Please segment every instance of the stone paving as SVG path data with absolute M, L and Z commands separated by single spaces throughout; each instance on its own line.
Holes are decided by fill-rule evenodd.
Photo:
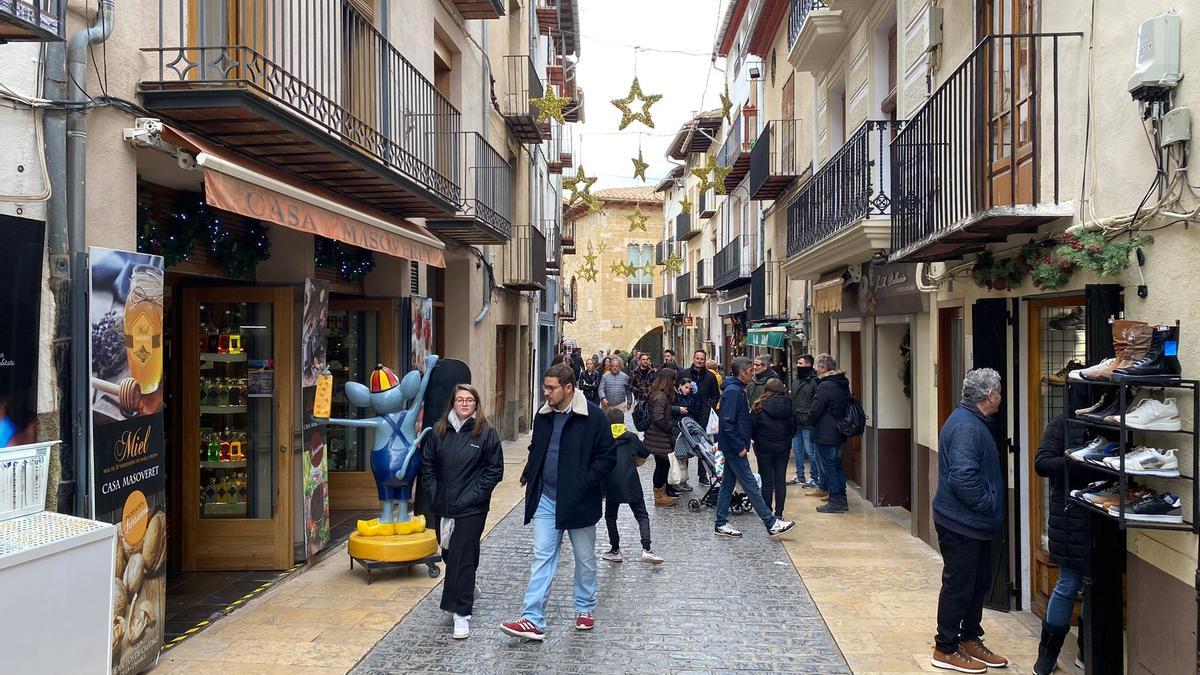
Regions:
M 526 643 L 499 632 L 499 623 L 519 617 L 531 556 L 531 529 L 522 525 L 523 509 L 521 503 L 483 540 L 478 587 L 482 595 L 475 604 L 471 639 L 454 641 L 445 615 L 439 608 L 440 588 L 428 595 L 363 660 L 353 672 L 366 674 L 405 672 L 442 673 L 499 672 L 613 673 L 618 672 L 775 672 L 846 673 L 851 672 L 819 611 L 781 543 L 770 540 L 756 515 L 733 516 L 731 524 L 745 532 L 742 540 L 717 539 L 712 534 L 713 510 L 690 513 L 682 502 L 674 508 L 650 508 L 654 548 L 668 562 L 655 568 L 634 559 L 615 564 L 600 560 L 595 630 L 575 632 L 571 590 L 573 561 L 565 535 L 558 572 L 547 605 L 547 637 L 544 643 Z M 639 552 L 636 522 L 626 509 L 618 522 L 627 556 Z M 651 462 L 642 468 L 642 482 L 650 504 Z M 602 520 L 598 526 L 597 549 L 607 551 L 607 534 Z

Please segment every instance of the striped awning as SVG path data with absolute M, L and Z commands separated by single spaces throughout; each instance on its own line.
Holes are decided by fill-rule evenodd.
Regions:
M 814 291 L 813 312 L 818 313 L 834 313 L 842 311 L 843 281 L 843 276 L 846 270 L 842 269 L 822 275 L 814 285 Z

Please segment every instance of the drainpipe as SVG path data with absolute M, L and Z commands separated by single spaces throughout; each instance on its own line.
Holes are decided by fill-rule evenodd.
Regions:
M 73 109 L 68 113 L 66 128 L 67 240 L 70 259 L 71 352 L 72 374 L 72 437 L 76 466 L 76 513 L 85 514 L 90 491 L 89 432 L 89 330 L 86 302 L 87 279 L 85 222 L 86 212 L 86 147 L 87 137 L 86 112 L 80 109 Z M 112 35 L 115 0 L 101 0 L 94 25 L 71 36 L 67 49 L 67 71 L 70 77 L 68 101 L 81 104 L 88 100 L 88 95 L 82 87 L 87 80 L 87 60 L 90 47 L 103 42 Z

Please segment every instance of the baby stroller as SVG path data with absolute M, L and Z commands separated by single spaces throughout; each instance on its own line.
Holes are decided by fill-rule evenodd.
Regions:
M 687 506 L 691 512 L 699 512 L 703 506 L 712 508 L 716 507 L 724 465 L 724 457 L 699 423 L 688 416 L 681 420 L 679 442 L 687 448 L 689 453 L 705 465 L 711 477 L 711 484 L 707 491 L 699 498 L 690 499 Z M 744 493 L 735 491 L 730 502 L 730 509 L 733 514 L 741 514 L 751 510 L 750 500 Z

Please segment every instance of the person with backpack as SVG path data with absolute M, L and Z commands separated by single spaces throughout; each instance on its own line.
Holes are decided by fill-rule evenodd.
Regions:
M 653 484 L 656 506 L 673 506 L 677 501 L 678 493 L 667 484 L 670 466 L 668 456 L 673 453 L 676 440 L 679 434 L 678 419 L 689 413 L 688 409 L 677 405 L 675 385 L 676 371 L 667 367 L 658 371 L 647 397 L 647 405 L 650 423 L 643 440 L 654 456 L 655 466 L 653 477 Z
M 842 427 L 851 398 L 848 380 L 842 370 L 837 369 L 836 361 L 828 352 L 816 356 L 815 366 L 818 382 L 808 417 L 814 429 L 813 439 L 820 465 L 821 474 L 825 480 L 827 491 L 806 492 L 807 496 L 820 497 L 827 502 L 816 508 L 819 513 L 843 513 L 848 511 L 845 476 L 842 454 L 842 446 L 849 436 Z
M 610 407 L 606 414 L 611 427 L 617 461 L 616 466 L 607 478 L 605 486 L 605 517 L 611 549 L 599 557 L 608 562 L 623 562 L 625 558 L 621 550 L 617 519 L 620 504 L 628 504 L 639 526 L 642 550 L 641 561 L 653 565 L 662 564 L 665 560 L 652 551 L 650 524 L 637 468 L 650 456 L 650 451 L 636 435 L 626 429 L 624 411 Z
M 762 497 L 768 509 L 772 509 L 777 518 L 782 518 L 787 486 L 787 470 L 791 440 L 796 432 L 796 420 L 786 386 L 779 378 L 772 378 L 765 384 L 763 394 L 751 405 L 752 436 L 762 487 Z

